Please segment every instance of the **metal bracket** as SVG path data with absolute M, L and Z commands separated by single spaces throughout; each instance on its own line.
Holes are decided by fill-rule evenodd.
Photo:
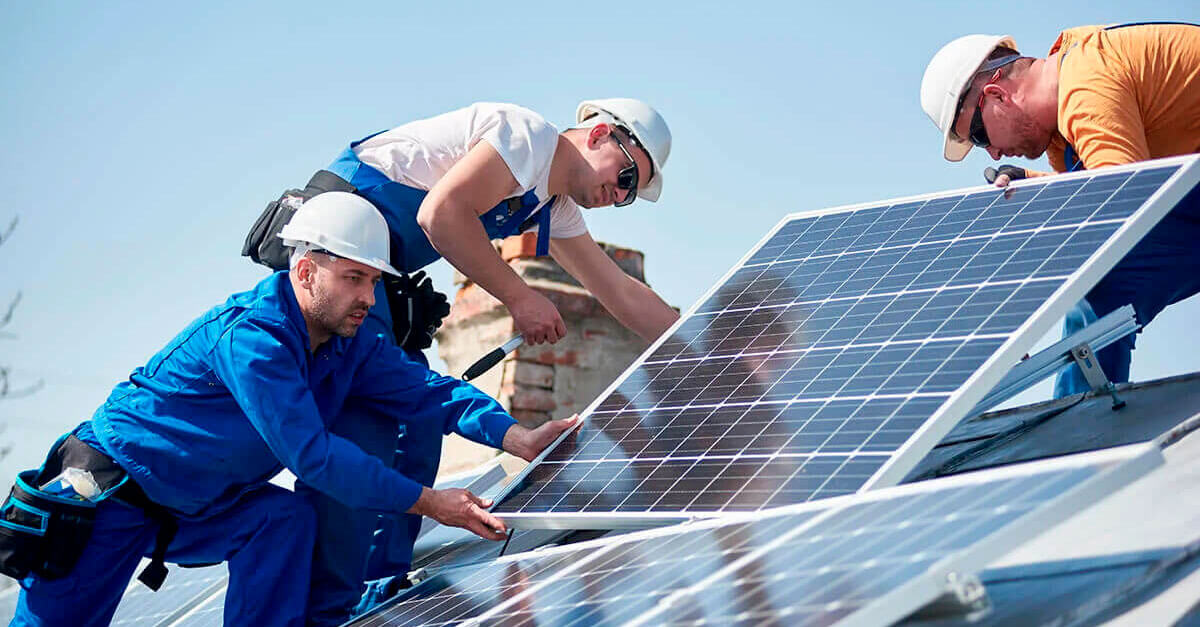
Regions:
M 975 574 L 951 572 L 946 575 L 946 591 L 940 596 L 912 614 L 909 618 L 924 620 L 948 618 L 961 618 L 969 622 L 974 622 L 990 613 L 992 605 L 984 585 Z
M 975 415 L 982 413 L 1013 397 L 1063 368 L 1077 363 L 1072 351 L 1083 345 L 1093 350 L 1099 350 L 1136 331 L 1138 327 L 1133 307 L 1127 305 L 1108 314 L 1079 331 L 1020 362 L 973 408 L 970 414 Z M 1115 402 L 1113 408 L 1119 408 Z
M 1075 363 L 1079 367 L 1094 393 L 1106 392 L 1111 395 L 1113 402 L 1112 409 L 1117 410 L 1122 408 L 1127 404 L 1117 395 L 1115 386 L 1107 377 L 1095 356 L 1093 351 L 1087 343 L 1083 343 L 1072 348 L 1070 354 Z

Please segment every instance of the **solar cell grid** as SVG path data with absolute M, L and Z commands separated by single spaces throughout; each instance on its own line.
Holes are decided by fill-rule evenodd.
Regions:
M 654 621 L 661 624 L 715 623 L 720 624 L 760 624 L 785 617 L 789 624 L 831 624 L 880 599 L 891 590 L 927 571 L 933 564 L 976 543 L 1097 473 L 1097 468 L 1079 467 L 1050 474 L 1008 478 L 984 485 L 968 485 L 913 495 L 906 498 L 871 501 L 843 508 L 798 531 L 715 582 L 673 602 L 670 609 Z M 713 590 L 719 585 L 727 590 Z
M 558 575 L 524 599 L 519 599 L 506 608 L 499 608 L 481 620 L 480 624 L 513 627 L 524 625 L 620 625 L 654 609 L 657 602 L 672 592 L 699 583 L 709 574 L 731 565 L 737 560 L 769 544 L 813 514 L 805 513 L 793 516 L 738 523 L 665 535 L 656 535 L 615 545 L 581 567 Z
M 1071 280 L 1162 184 L 1191 162 L 1051 179 L 1015 188 L 950 194 L 789 219 L 778 228 L 592 407 L 584 424 L 525 473 L 494 510 L 518 527 L 557 514 L 619 512 L 694 513 L 738 511 L 852 492 L 870 482 L 935 414 L 945 421 L 949 402 L 986 362 L 993 364 L 1035 312 L 1044 311 Z M 741 462 L 772 466 L 771 472 L 735 475 L 752 469 Z
M 539 581 L 538 577 L 549 577 L 590 554 L 594 549 L 543 556 L 529 555 L 520 560 L 497 561 L 445 570 L 405 592 L 400 596 L 352 623 L 356 627 L 379 627 L 455 625 L 479 616 L 490 609 L 525 592 Z
M 1163 460 L 1155 445 L 1134 446 L 976 473 L 764 512 L 749 520 L 743 517 L 644 532 L 602 541 L 608 548 L 550 577 L 535 576 L 524 593 L 490 609 L 470 624 L 507 626 L 542 625 L 772 624 L 829 625 L 848 619 L 855 624 L 892 624 L 946 592 L 947 574 L 980 572 L 989 561 L 1154 468 Z

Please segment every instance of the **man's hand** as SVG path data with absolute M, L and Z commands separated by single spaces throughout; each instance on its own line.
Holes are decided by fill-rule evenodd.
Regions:
M 532 430 L 517 424 L 513 425 L 505 434 L 502 444 L 503 450 L 527 461 L 531 461 L 564 432 L 573 427 L 579 423 L 579 416 L 576 414 L 568 418 L 557 420 L 551 420 Z
M 1028 174 L 1026 169 L 1017 166 L 1007 165 L 1002 165 L 997 168 L 993 168 L 989 167 L 985 169 L 984 176 L 987 181 L 997 187 L 1002 188 L 1007 187 L 1012 181 L 1027 178 Z
M 519 298 L 510 303 L 506 302 L 519 332 L 527 344 L 534 345 L 545 342 L 554 343 L 566 335 L 565 324 L 556 308 L 550 300 L 533 289 L 527 289 Z
M 485 510 L 492 505 L 492 500 L 481 498 L 464 489 L 453 488 L 442 490 L 437 490 L 425 487 L 417 501 L 407 512 L 427 516 L 445 525 L 464 528 L 485 539 L 497 541 L 505 539 L 506 528 L 503 522 Z

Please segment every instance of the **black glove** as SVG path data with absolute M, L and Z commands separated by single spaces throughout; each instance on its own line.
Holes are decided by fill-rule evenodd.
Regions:
M 409 352 L 419 352 L 431 346 L 434 334 L 451 309 L 446 295 L 436 291 L 432 286 L 432 282 L 422 270 L 411 275 L 396 277 L 386 274 L 384 278 L 393 324 L 393 333 L 397 345 Z
M 1027 173 L 1025 169 L 1017 166 L 1009 165 L 1002 165 L 997 168 L 988 167 L 984 171 L 984 177 L 989 184 L 994 183 L 998 176 L 1003 175 L 1007 175 L 1011 181 L 1027 178 Z

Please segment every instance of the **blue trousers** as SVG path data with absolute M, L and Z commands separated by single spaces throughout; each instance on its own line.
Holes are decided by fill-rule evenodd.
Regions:
M 297 482 L 296 489 L 312 506 L 317 516 L 317 534 L 313 555 L 311 587 L 308 596 L 308 621 L 313 626 L 341 625 L 354 614 L 369 608 L 382 599 L 373 597 L 364 603 L 365 581 L 406 573 L 410 568 L 413 544 L 421 525 L 421 517 L 414 515 L 384 516 L 372 511 L 350 508 L 334 498 Z M 442 440 L 440 408 L 430 408 L 430 415 L 395 416 L 365 400 L 353 400 L 344 407 L 329 428 L 332 432 L 358 445 L 361 449 L 410 478 L 427 486 L 432 486 L 439 466 Z M 391 320 L 381 282 L 376 292 L 376 303 L 358 333 L 380 333 L 392 339 Z M 418 353 L 409 356 L 424 362 L 424 356 Z
M 1063 332 L 1065 337 L 1126 304 L 1133 304 L 1138 324 L 1146 326 L 1166 307 L 1200 292 L 1200 186 L 1194 189 L 1109 272 L 1066 317 Z M 1096 359 L 1111 382 L 1129 382 L 1135 336 L 1129 335 L 1096 353 Z M 1071 366 L 1059 374 L 1055 384 L 1054 397 L 1058 398 L 1089 391 L 1090 387 L 1077 366 Z
M 269 485 L 244 497 L 230 509 L 212 517 L 195 520 L 180 520 L 178 532 L 167 553 L 167 561 L 175 563 L 203 563 L 228 562 L 229 582 L 224 608 L 225 625 L 297 627 L 303 625 L 315 521 L 311 508 L 304 500 L 284 489 Z M 91 538 L 74 571 L 65 578 L 48 581 L 31 574 L 20 582 L 22 588 L 11 627 L 98 627 L 108 625 L 141 557 L 150 555 L 159 526 L 138 509 L 112 499 L 99 504 Z

